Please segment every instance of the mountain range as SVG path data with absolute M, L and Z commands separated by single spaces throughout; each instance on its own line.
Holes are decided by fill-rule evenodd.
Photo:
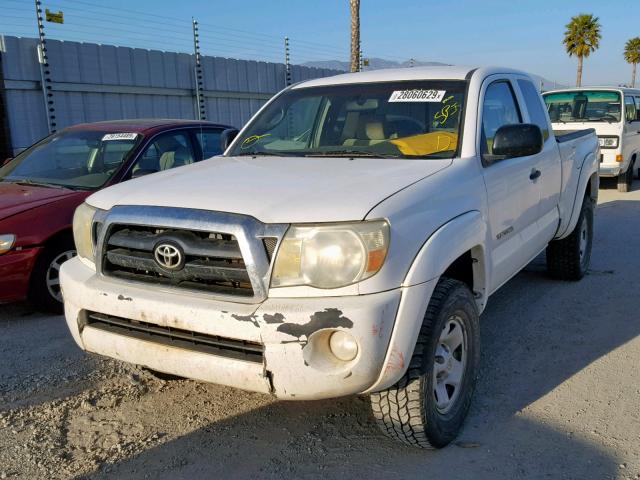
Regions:
M 379 58 L 369 58 L 369 65 L 365 66 L 365 70 L 372 70 L 394 68 L 402 68 L 411 67 L 412 60 L 401 62 Z M 304 66 L 345 71 L 349 71 L 350 66 L 349 62 L 337 60 L 327 60 L 323 61 L 312 61 L 301 64 Z M 535 74 L 531 74 L 538 85 L 542 85 L 542 90 L 548 90 L 558 88 L 566 88 L 566 85 L 562 85 Z M 413 66 L 440 66 L 453 65 L 448 63 L 422 61 L 418 60 L 413 60 Z

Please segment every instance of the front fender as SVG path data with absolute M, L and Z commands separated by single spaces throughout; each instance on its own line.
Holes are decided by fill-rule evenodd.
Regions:
M 475 286 L 482 288 L 487 282 L 488 269 L 485 267 L 490 263 L 484 261 L 486 239 L 487 233 L 487 225 L 479 211 L 470 211 L 456 217 L 443 225 L 430 236 L 416 256 L 403 282 L 403 286 L 413 286 L 439 277 L 455 260 L 468 251 L 476 250 L 473 257 L 478 264 L 483 267 L 481 278 L 474 278 L 474 289 L 478 293 L 485 294 Z
M 368 391 L 378 391 L 389 387 L 399 380 L 408 368 L 430 298 L 439 278 L 455 260 L 467 252 L 471 251 L 473 262 L 474 290 L 480 312 L 486 303 L 486 285 L 488 285 L 489 262 L 485 259 L 487 227 L 479 211 L 469 211 L 449 221 L 437 229 L 422 246 L 411 266 L 402 285 L 402 296 L 397 316 L 381 373 L 377 381 Z

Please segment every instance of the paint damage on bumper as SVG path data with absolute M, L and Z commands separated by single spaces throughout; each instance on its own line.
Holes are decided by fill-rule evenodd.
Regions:
M 385 370 L 392 333 L 402 294 L 401 289 L 367 295 L 317 298 L 270 298 L 259 304 L 247 304 L 224 302 L 159 287 L 151 288 L 98 275 L 78 258 L 66 262 L 61 271 L 61 278 L 68 326 L 77 344 L 85 350 L 168 373 L 204 381 L 271 394 L 284 399 L 322 399 L 364 392 L 374 386 Z M 87 312 L 94 312 L 150 325 L 259 344 L 263 346 L 263 357 L 260 363 L 231 358 L 101 330 L 83 322 Z M 345 331 L 354 338 L 358 346 L 357 353 L 351 361 L 338 360 L 330 351 L 328 339 L 334 331 Z

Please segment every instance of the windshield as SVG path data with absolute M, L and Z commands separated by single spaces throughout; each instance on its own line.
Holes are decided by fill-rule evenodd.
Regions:
M 138 133 L 113 133 L 101 131 L 64 131 L 46 138 L 20 154 L 6 165 L 0 169 L 0 180 L 7 182 L 26 183 L 48 186 L 90 190 L 99 188 L 107 182 L 115 173 L 141 137 Z
M 582 90 L 578 91 L 573 91 L 545 94 L 544 98 L 552 123 L 583 122 L 603 122 L 616 123 L 621 121 L 621 97 L 619 92 L 613 91 L 599 91 Z
M 235 143 L 229 155 L 269 155 L 374 157 L 393 158 L 450 158 L 456 155 L 459 143 L 460 128 L 466 83 L 462 81 L 413 81 L 338 85 L 333 86 L 292 89 L 281 94 L 254 119 Z

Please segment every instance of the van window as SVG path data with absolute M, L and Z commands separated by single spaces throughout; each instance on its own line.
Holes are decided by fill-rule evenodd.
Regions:
M 529 115 L 531 123 L 532 123 L 540 127 L 545 142 L 549 137 L 549 127 L 547 117 L 541 102 L 539 93 L 530 81 L 519 79 L 518 84 L 522 92 Z
M 627 121 L 632 122 L 637 119 L 636 106 L 633 97 L 629 96 L 625 96 L 625 117 Z
M 578 122 L 604 122 L 609 123 L 621 121 L 622 102 L 620 93 L 616 91 L 592 90 L 574 90 L 570 91 L 558 92 L 545 94 L 544 98 L 551 122 L 557 123 Z
M 493 155 L 493 141 L 495 134 L 500 127 L 506 125 L 522 123 L 521 115 L 510 84 L 506 81 L 498 81 L 491 84 L 486 90 L 483 108 L 482 121 L 482 131 L 483 135 L 482 148 L 482 154 Z

